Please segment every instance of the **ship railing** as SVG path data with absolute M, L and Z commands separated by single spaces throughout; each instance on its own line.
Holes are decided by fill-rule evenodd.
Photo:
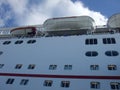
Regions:
M 0 28 L 0 39 L 15 38 L 35 38 L 42 37 L 46 37 L 50 36 L 48 37 L 53 36 L 58 36 L 56 35 L 60 36 L 59 35 L 55 33 L 59 33 L 57 31 L 55 32 L 48 32 L 41 30 L 37 30 L 36 34 L 34 36 L 26 35 L 20 35 L 22 34 L 15 36 L 10 33 L 10 30 L 6 29 L 2 29 L 2 31 Z M 96 30 L 91 32 L 84 33 L 84 32 L 81 34 L 79 34 L 80 35 L 86 35 L 84 34 L 89 35 L 95 34 L 93 35 L 102 34 L 109 34 L 120 33 L 120 28 L 111 28 L 113 29 L 105 28 L 96 28 Z M 67 30 L 65 31 L 68 31 L 69 33 L 67 33 L 65 33 L 69 35 L 64 35 L 64 30 L 62 30 L 62 34 L 63 33 L 61 36 L 77 35 L 79 33 L 72 34 L 73 33 L 74 33 L 74 32 Z M 76 30 L 77 32 L 80 30 Z M 71 33 L 70 35 L 70 32 L 72 32 Z
M 2 30 L 4 29 L 0 30 L 0 38 L 11 38 L 12 37 L 9 30 Z
M 120 33 L 120 27 L 119 29 L 117 28 L 96 28 L 96 30 L 91 34 L 111 34 Z
M 0 35 L 9 35 L 10 33 L 10 31 L 8 30 L 0 30 Z

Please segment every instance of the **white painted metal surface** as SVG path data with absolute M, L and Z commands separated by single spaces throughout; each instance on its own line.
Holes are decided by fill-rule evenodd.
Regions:
M 47 37 L 45 36 L 27 37 L 23 37 L 1 38 L 0 41 L 0 90 L 97 90 L 120 90 L 120 34 L 119 32 L 113 33 L 112 34 L 108 32 L 109 33 L 92 34 L 88 35 L 86 34 L 82 35 L 60 36 L 51 36 Z M 89 51 L 96 51 L 99 55 L 91 57 L 87 56 L 86 57 L 86 52 L 88 52 Z M 119 55 L 113 56 L 109 56 L 105 55 L 106 51 L 117 51 Z M 91 40 L 97 40 L 97 44 L 86 44 L 86 43 L 87 38 L 91 43 Z M 115 65 L 118 67 L 114 70 L 108 70 L 108 65 Z M 95 70 L 91 70 L 90 67 L 92 65 L 98 65 L 99 69 Z M 115 42 L 110 44 L 110 43 L 111 38 L 115 38 Z M 55 66 L 53 70 L 50 69 L 50 65 L 54 65 Z M 109 44 L 105 44 L 102 39 L 106 40 Z M 45 81 L 53 82 L 51 84 L 47 82 L 47 85 L 45 85 Z M 64 88 L 63 86 L 62 82 L 66 82 L 68 84 L 65 84 Z M 66 69 L 65 66 L 70 67 Z M 104 28 L 101 29 L 104 31 Z M 16 65 L 18 65 L 17 69 Z M 106 26 L 105 31 L 107 28 Z

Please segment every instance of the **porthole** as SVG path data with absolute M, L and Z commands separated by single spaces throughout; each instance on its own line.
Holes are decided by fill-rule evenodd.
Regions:
M 6 41 L 2 43 L 4 44 L 2 45 L 7 45 L 11 43 L 11 41 Z
M 36 40 L 31 40 L 27 41 L 28 44 L 32 44 L 36 42 Z
M 106 50 L 105 55 L 110 56 L 118 56 L 120 54 L 116 51 L 107 51 Z
M 85 55 L 89 57 L 94 57 L 98 55 L 98 52 L 94 51 L 88 51 L 88 53 L 87 51 Z
M 23 42 L 23 40 L 19 40 L 14 43 L 16 44 L 22 44 Z

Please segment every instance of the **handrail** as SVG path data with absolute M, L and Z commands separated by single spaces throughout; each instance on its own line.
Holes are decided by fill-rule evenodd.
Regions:
M 10 34 L 10 30 L 0 30 L 0 35 L 9 35 Z

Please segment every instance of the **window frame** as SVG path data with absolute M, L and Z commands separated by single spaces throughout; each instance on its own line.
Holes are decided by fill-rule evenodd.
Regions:
M 91 89 L 100 89 L 100 82 L 92 81 L 94 82 L 90 82 L 90 85 Z
M 17 44 L 22 44 L 23 42 L 23 40 L 18 40 L 14 43 Z
M 88 51 L 84 54 L 89 57 L 94 57 L 98 56 L 98 52 L 96 51 Z
M 29 81 L 29 79 L 23 79 L 20 81 L 20 85 L 27 85 Z
M 50 65 L 49 66 L 49 70 L 56 70 L 57 69 L 57 65 L 56 64 L 52 64 Z
M 27 44 L 31 44 L 36 43 L 36 40 L 29 40 L 28 39 Z
M 114 50 L 108 50 L 110 51 L 106 51 L 105 54 L 107 56 L 118 56 L 119 54 L 120 53 Z
M 6 84 L 13 84 L 15 80 L 14 78 L 8 78 L 6 82 Z
M 12 42 L 10 41 L 5 41 L 4 40 L 3 45 L 8 45 Z
M 35 66 L 37 65 L 33 64 L 29 64 L 28 67 L 29 70 L 35 69 Z
M 73 67 L 71 64 L 67 64 L 65 65 L 64 66 L 64 70 L 72 70 L 72 66 Z
M 4 66 L 4 64 L 0 64 L 0 68 L 1 70 Z
M 110 85 L 111 89 L 114 90 L 120 90 L 120 82 L 111 82 Z
M 65 88 L 69 88 L 70 86 L 70 81 L 61 81 L 61 87 Z
M 90 38 L 85 40 L 85 45 L 97 45 L 98 43 L 97 38 Z
M 52 86 L 53 82 L 52 80 L 45 80 L 43 84 L 43 86 L 50 87 Z
M 16 64 L 15 69 L 21 69 L 22 68 L 22 64 Z
M 115 38 L 103 38 L 103 44 L 116 44 L 116 42 Z
M 108 70 L 117 70 L 117 66 L 113 64 L 109 64 L 111 65 L 108 65 Z
M 99 70 L 99 65 L 95 64 L 97 65 L 90 65 L 90 70 Z

